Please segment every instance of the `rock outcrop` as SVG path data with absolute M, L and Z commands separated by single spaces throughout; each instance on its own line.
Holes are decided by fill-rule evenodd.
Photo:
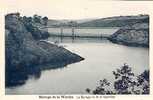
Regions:
M 5 50 L 6 76 L 6 86 L 9 86 L 16 85 L 24 83 L 27 78 L 29 73 L 33 73 L 35 72 L 40 73 L 40 69 L 43 69 L 38 67 L 38 65 L 40 65 L 48 63 L 56 65 L 56 64 L 60 64 L 62 65 L 57 67 L 61 67 L 65 65 L 83 60 L 83 58 L 78 55 L 71 52 L 62 47 L 58 47 L 57 45 L 51 44 L 44 41 L 39 41 L 40 38 L 43 37 L 43 34 L 38 38 L 37 35 L 32 35 L 35 34 L 38 32 L 38 34 L 42 33 L 38 28 L 33 29 L 35 27 L 29 27 L 30 28 L 32 28 L 29 31 L 28 27 L 28 23 L 28 22 L 23 21 L 23 19 L 24 18 L 20 17 L 19 13 L 12 13 L 14 14 L 9 14 L 5 16 Z M 30 31 L 31 30 L 36 30 L 34 31 Z M 31 24 L 29 24 L 29 25 L 33 25 Z
M 115 43 L 126 45 L 131 46 L 136 46 L 149 47 L 149 22 L 145 22 L 147 23 L 136 23 L 130 26 L 129 25 L 121 28 L 116 32 L 112 35 L 110 36 L 109 40 Z M 148 19 L 149 21 L 149 16 Z

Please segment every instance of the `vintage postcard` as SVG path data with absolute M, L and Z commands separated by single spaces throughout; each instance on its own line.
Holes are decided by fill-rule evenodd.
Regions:
M 1 20 L 0 23 L 1 30 L 0 41 L 1 45 L 0 50 L 1 52 L 0 57 L 1 65 L 0 69 L 1 73 L 0 82 L 0 100 L 20 100 L 24 99 L 35 100 L 42 99 L 49 100 L 67 100 L 71 99 L 76 100 L 112 99 L 123 100 L 121 99 L 146 100 L 151 100 L 152 96 L 152 68 L 151 64 L 152 54 L 152 35 L 153 27 L 152 29 L 153 7 L 153 1 L 133 0 L 75 0 L 6 0 L 4 1 L 0 1 L 1 14 L 0 15 Z

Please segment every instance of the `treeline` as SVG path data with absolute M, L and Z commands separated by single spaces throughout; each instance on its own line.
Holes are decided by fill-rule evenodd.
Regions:
M 28 22 L 32 22 L 36 24 L 36 22 L 39 26 L 39 24 L 43 25 L 47 25 L 48 19 L 49 18 L 45 16 L 45 17 L 40 16 L 36 14 L 34 15 L 32 16 L 34 17 L 29 17 L 23 16 L 22 19 Z
M 28 31 L 32 33 L 32 34 L 35 39 L 43 39 L 49 37 L 49 33 L 46 31 L 39 29 L 42 27 L 47 25 L 48 19 L 47 17 L 43 17 L 36 15 L 32 16 L 34 17 L 27 17 L 25 16 L 21 17 L 21 19 L 25 26 Z
M 5 16 L 5 19 L 8 19 L 12 17 L 13 16 L 15 16 L 19 18 L 18 22 L 19 21 L 23 24 L 24 24 L 25 27 L 27 31 L 31 33 L 34 39 L 38 40 L 40 39 L 44 39 L 49 37 L 49 33 L 46 31 L 41 29 L 41 27 L 43 27 L 47 25 L 48 19 L 46 16 L 44 17 L 36 15 L 36 14 L 32 17 L 22 16 L 24 17 L 20 16 L 20 13 L 16 12 L 18 13 L 14 13 L 8 14 Z M 5 27 L 7 30 L 7 25 L 8 25 L 12 22 L 6 21 L 5 23 Z

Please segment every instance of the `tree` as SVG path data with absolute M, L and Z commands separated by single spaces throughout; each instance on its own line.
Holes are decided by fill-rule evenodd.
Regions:
M 46 16 L 41 19 L 43 20 L 45 27 L 47 25 L 48 21 L 48 16 L 47 18 Z
M 150 89 L 149 85 L 150 87 L 149 80 L 149 70 L 145 70 L 143 73 L 138 76 L 137 77 L 138 82 L 137 85 L 139 87 L 143 87 L 141 88 L 142 94 L 149 94 L 150 90 Z
M 41 23 L 41 16 L 38 16 L 36 13 L 33 17 L 34 22 L 39 23 Z
M 132 68 L 125 64 L 120 68 L 122 69 L 117 69 L 117 71 L 113 71 L 113 73 L 115 77 L 116 81 L 114 83 L 114 87 L 116 91 L 117 94 L 131 94 L 132 90 L 131 89 L 135 88 L 133 86 L 136 84 L 134 80 L 134 74 L 131 69 Z

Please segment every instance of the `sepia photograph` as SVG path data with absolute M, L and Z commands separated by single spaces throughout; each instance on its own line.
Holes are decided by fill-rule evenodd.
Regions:
M 5 95 L 151 95 L 150 82 L 150 46 L 150 20 L 152 15 L 151 10 L 151 1 L 146 2 L 136 1 L 119 1 L 89 0 L 46 0 L 42 1 L 34 0 L 6 0 L 7 8 L 4 12 L 4 44 L 5 48 L 4 53 L 5 58 L 4 59 L 5 63 L 4 68 L 4 85 Z

